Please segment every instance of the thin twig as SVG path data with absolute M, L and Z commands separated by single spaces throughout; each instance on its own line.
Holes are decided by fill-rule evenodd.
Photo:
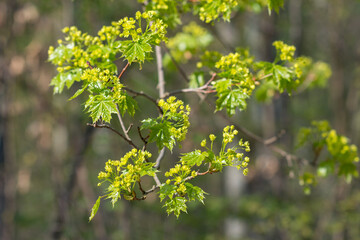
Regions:
M 122 70 L 118 77 L 118 79 L 120 79 L 130 64 L 129 63 L 128 61 L 127 63 L 123 69 Z
M 127 132 L 121 116 L 119 109 L 118 104 L 116 104 L 117 113 L 118 119 L 119 121 L 124 134 L 128 141 L 129 139 L 131 142 L 130 136 L 129 138 L 128 132 Z
M 155 163 L 154 168 L 159 169 L 160 167 L 160 163 L 164 156 L 165 151 L 165 147 L 163 147 L 159 153 L 158 157 L 157 158 Z
M 132 146 L 137 149 L 139 148 L 131 141 L 131 138 L 130 140 L 125 137 L 127 136 L 125 136 L 113 128 L 105 124 L 100 124 L 96 123 L 90 124 L 92 123 L 87 123 L 87 126 L 91 126 L 95 128 L 106 128 L 112 131 L 118 135 L 122 138 Z
M 190 80 L 184 70 L 180 66 L 177 62 L 172 55 L 170 51 L 166 46 L 165 44 L 160 45 L 163 47 L 163 48 L 167 53 L 170 57 L 173 63 L 182 76 L 186 82 L 190 82 Z
M 188 93 L 192 92 L 199 93 L 208 93 L 215 92 L 212 90 L 208 90 L 211 89 L 210 83 L 215 79 L 216 75 L 216 73 L 213 73 L 211 78 L 207 83 L 200 87 L 196 88 L 189 88 L 177 90 L 167 93 L 165 93 L 165 97 L 166 97 L 177 94 L 184 93 Z
M 164 98 L 165 90 L 165 83 L 163 67 L 162 59 L 161 48 L 160 46 L 155 46 L 156 56 L 157 64 L 158 78 L 158 82 L 159 96 L 160 98 Z
M 163 113 L 162 109 L 158 106 L 157 101 L 156 99 L 147 94 L 142 91 L 139 92 L 134 90 L 127 87 L 123 87 L 123 89 L 135 95 L 136 96 L 142 96 L 146 98 L 155 104 L 158 109 L 158 110 L 161 114 Z
M 149 137 L 144 138 L 141 133 L 140 127 L 137 127 L 138 133 L 141 139 L 144 143 L 145 147 L 146 146 L 148 142 L 147 141 L 146 139 Z
M 245 128 L 238 125 L 232 121 L 226 116 L 222 113 L 220 113 L 221 116 L 231 124 L 234 125 L 235 128 L 240 131 L 244 134 L 267 147 L 272 150 L 272 151 L 277 153 L 283 157 L 287 160 L 289 166 L 293 166 L 291 160 L 299 160 L 302 162 L 308 162 L 308 160 L 301 158 L 287 152 L 279 147 L 270 145 L 280 138 L 283 134 L 282 132 L 279 133 L 277 137 L 273 137 L 266 140 L 255 134 Z

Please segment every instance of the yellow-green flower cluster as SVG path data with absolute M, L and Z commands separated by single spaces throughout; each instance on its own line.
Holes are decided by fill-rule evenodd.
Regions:
M 281 41 L 275 41 L 273 44 L 274 47 L 276 48 L 278 56 L 280 57 L 280 60 L 285 61 L 290 61 L 294 60 L 294 54 L 296 49 L 294 46 L 288 45 L 284 43 Z
M 231 126 L 226 126 L 223 130 L 223 140 L 221 149 L 219 155 L 214 157 L 209 160 L 211 166 L 210 171 L 214 172 L 219 171 L 225 166 L 236 166 L 239 170 L 242 169 L 245 176 L 248 172 L 247 166 L 250 160 L 249 157 L 244 157 L 244 153 L 238 153 L 237 150 L 242 149 L 247 152 L 251 151 L 250 150 L 250 146 L 248 141 L 243 142 L 243 140 L 239 141 L 238 145 L 230 148 L 226 148 L 228 144 L 233 142 L 235 136 L 238 132 L 233 125 Z M 210 134 L 209 137 L 211 144 L 210 149 L 206 147 L 207 142 L 206 139 L 202 140 L 201 146 L 212 152 L 213 150 L 213 143 L 216 138 L 215 134 Z M 204 154 L 208 157 L 210 154 Z
M 343 161 L 354 162 L 359 162 L 358 150 L 356 145 L 353 144 L 349 145 L 349 140 L 345 137 L 337 134 L 335 130 L 332 130 L 327 133 L 324 133 L 323 136 L 326 137 L 326 142 L 328 150 L 333 156 L 337 156 L 339 158 Z
M 132 40 L 136 42 L 146 37 L 146 41 L 156 44 L 160 44 L 161 41 L 167 41 L 166 35 L 167 31 L 166 32 L 167 25 L 163 23 L 163 21 L 154 17 L 157 13 L 154 11 L 147 11 L 142 13 L 138 11 L 135 16 L 135 19 L 131 17 L 130 18 L 126 17 L 116 22 L 112 22 L 112 26 L 116 29 L 116 33 L 118 33 L 118 36 L 126 38 L 131 36 Z M 146 29 L 144 30 L 142 29 L 142 25 L 141 23 L 142 19 L 147 22 Z
M 293 65 L 294 71 L 295 73 L 297 78 L 301 78 L 303 74 L 305 68 L 309 67 L 312 63 L 312 60 L 310 58 L 306 57 L 300 57 L 296 59 L 295 60 Z
M 250 95 L 255 88 L 255 83 L 252 78 L 252 74 L 247 66 L 252 62 L 252 58 L 244 56 L 237 52 L 235 53 L 231 53 L 225 56 L 222 56 L 220 60 L 216 62 L 215 67 L 221 71 L 218 75 L 225 78 L 230 79 L 239 87 L 242 88 L 245 94 Z
M 151 157 L 151 153 L 141 150 L 133 149 L 127 153 L 119 160 L 108 160 L 105 165 L 105 171 L 99 172 L 98 179 L 110 182 L 109 190 L 116 191 L 120 194 L 131 195 L 133 190 L 134 184 L 139 181 L 143 175 L 153 175 L 156 171 L 153 167 L 154 163 L 147 162 L 147 159 Z M 101 183 L 97 184 L 101 186 Z
M 226 21 L 230 21 L 230 17 L 232 10 L 238 6 L 238 0 L 201 0 L 199 6 L 199 14 L 200 20 L 204 21 L 208 23 L 215 20 L 220 16 Z
M 163 99 L 159 100 L 158 105 L 163 111 L 163 119 L 167 120 L 167 121 L 171 122 L 172 127 L 171 130 L 172 135 L 178 140 L 176 141 L 181 141 L 185 139 L 188 129 L 190 125 L 189 119 L 189 115 L 191 110 L 188 104 L 185 108 L 184 105 L 183 101 L 175 99 L 177 98 L 173 96 L 170 96 L 165 102 Z
M 85 81 L 89 83 L 94 82 L 111 83 L 115 83 L 117 82 L 117 78 L 114 74 L 113 76 L 108 69 L 103 70 L 99 68 L 95 68 L 89 69 L 89 68 L 85 70 L 81 76 L 81 80 Z
M 185 179 L 189 176 L 195 177 L 197 175 L 196 171 L 192 170 L 191 169 L 190 167 L 182 163 L 185 163 L 181 161 L 181 164 L 177 164 L 172 168 L 168 170 L 170 171 L 165 172 L 165 177 L 171 177 L 171 179 L 167 179 L 166 182 L 168 185 L 172 183 L 177 187 L 176 189 L 177 193 L 181 196 L 184 196 L 186 193 L 186 188 L 184 184 L 185 182 L 184 178 Z

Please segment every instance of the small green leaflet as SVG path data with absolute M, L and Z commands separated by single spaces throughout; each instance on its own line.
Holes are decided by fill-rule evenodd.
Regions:
M 175 139 L 171 133 L 170 129 L 172 128 L 171 124 L 167 121 L 159 122 L 153 119 L 149 118 L 142 121 L 143 125 L 142 123 L 141 129 L 149 129 L 150 131 L 149 142 L 155 142 L 158 147 L 158 149 L 162 149 L 163 147 L 167 147 L 171 152 L 175 143 Z
M 187 200 L 183 197 L 174 197 L 176 198 L 168 199 L 166 202 L 164 206 L 167 208 L 167 213 L 169 214 L 173 212 L 176 217 L 178 218 L 181 212 L 186 212 L 187 214 L 187 209 L 186 202 Z
M 159 195 L 161 201 L 162 201 L 167 197 L 169 197 L 171 199 L 174 193 L 175 195 L 176 191 L 176 187 L 174 185 L 166 184 L 167 183 L 163 184 L 160 188 Z
M 82 70 L 79 68 L 77 68 L 66 72 L 62 72 L 56 75 L 51 81 L 50 86 L 54 86 L 54 91 L 53 89 L 54 94 L 61 93 L 66 85 L 68 89 L 70 88 L 75 81 L 80 81 L 81 73 Z
M 71 43 L 67 45 L 66 46 L 61 44 L 54 50 L 52 54 L 50 54 L 48 60 L 51 62 L 55 63 L 60 61 L 63 59 L 65 59 L 70 60 L 73 55 L 72 48 L 73 50 L 74 44 L 75 43 Z
M 138 108 L 137 102 L 132 98 L 132 97 L 125 93 L 125 97 L 123 97 L 116 101 L 117 104 L 118 102 L 119 109 L 122 115 L 126 114 L 124 113 L 127 112 L 130 116 L 134 116 L 136 108 L 137 110 Z
M 205 198 L 204 195 L 205 194 L 206 194 L 200 187 L 194 186 L 190 183 L 186 182 L 185 184 L 186 188 L 186 192 L 190 201 L 195 201 L 197 200 L 200 201 L 203 205 L 204 203 L 203 199 Z
M 284 1 L 282 0 L 268 0 L 268 7 L 269 15 L 271 15 L 271 10 L 274 10 L 278 13 L 281 7 L 282 8 L 284 4 Z
M 85 105 L 85 109 L 88 109 L 88 111 L 94 122 L 98 121 L 101 117 L 104 122 L 110 122 L 111 118 L 111 114 L 117 112 L 116 105 L 112 100 L 112 97 L 109 95 L 106 96 L 102 94 L 98 95 L 89 95 L 89 99 L 86 101 Z
M 228 89 L 224 91 L 220 92 L 217 93 L 218 98 L 216 101 L 216 111 L 219 111 L 225 108 L 226 108 L 227 114 L 230 116 L 234 115 L 235 113 L 236 108 L 239 108 L 239 110 L 243 110 L 246 109 L 247 103 L 246 104 L 246 99 L 250 97 L 239 88 L 235 88 L 237 89 Z
M 131 42 L 133 41 L 126 41 L 127 43 L 127 47 L 126 45 L 124 52 L 123 50 L 123 55 L 129 63 L 131 63 L 137 61 L 140 63 L 144 62 L 146 53 L 151 52 L 152 50 L 151 45 L 145 41 Z
M 185 162 L 186 164 L 187 165 L 191 167 L 196 165 L 199 166 L 201 165 L 205 158 L 205 154 L 203 154 L 200 150 L 196 150 L 185 154 L 181 157 L 181 161 Z
M 96 202 L 92 208 L 90 217 L 89 218 L 89 222 L 93 219 L 97 212 L 99 208 L 100 204 L 101 197 L 98 197 L 97 201 Z
M 86 89 L 88 85 L 86 85 L 82 88 L 77 90 L 74 95 L 70 98 L 68 99 L 69 101 L 74 99 L 83 93 L 85 89 Z

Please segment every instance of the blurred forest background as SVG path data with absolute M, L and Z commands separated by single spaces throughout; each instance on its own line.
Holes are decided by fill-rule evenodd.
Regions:
M 205 200 L 205 205 L 193 204 L 178 220 L 173 216 L 167 216 L 155 194 L 149 195 L 146 201 L 131 202 L 121 201 L 113 210 L 109 202 L 103 202 L 97 215 L 92 222 L 88 222 L 91 206 L 103 189 L 97 186 L 97 175 L 108 158 L 118 159 L 130 148 L 126 143 L 106 129 L 93 129 L 85 124 L 92 121 L 83 110 L 81 97 L 70 102 L 66 100 L 74 93 L 73 88 L 61 95 L 53 95 L 49 84 L 56 71 L 47 61 L 47 51 L 50 45 L 55 45 L 62 36 L 61 29 L 66 26 L 75 25 L 84 32 L 95 33 L 103 26 L 126 16 L 131 16 L 142 7 L 137 1 L 63 0 L 1 0 L 0 6 L 0 239 L 185 239 L 327 239 L 340 240 L 360 238 L 360 179 L 354 179 L 351 184 L 346 184 L 343 179 L 330 178 L 320 181 L 310 195 L 305 195 L 297 179 L 291 176 L 290 169 L 298 167 L 289 165 L 285 158 L 246 135 L 241 136 L 252 143 L 251 164 L 248 177 L 242 177 L 228 168 L 221 174 L 201 177 L 197 183 L 209 194 Z M 278 13 L 269 15 L 267 9 L 254 12 L 241 11 L 232 16 L 231 23 L 218 22 L 211 26 L 207 26 L 189 14 L 183 20 L 185 24 L 194 20 L 215 36 L 211 48 L 227 53 L 236 47 L 248 47 L 258 59 L 273 60 L 272 41 L 281 40 L 297 47 L 297 54 L 330 63 L 333 75 L 325 87 L 304 91 L 290 97 L 285 94 L 276 96 L 271 102 L 264 104 L 251 99 L 248 109 L 232 117 L 238 124 L 266 139 L 275 135 L 284 129 L 287 133 L 275 144 L 290 153 L 312 158 L 311 151 L 298 151 L 294 149 L 296 132 L 303 126 L 309 126 L 312 120 L 329 120 L 337 132 L 348 137 L 358 146 L 360 142 L 360 109 L 359 104 L 360 82 L 360 0 L 285 0 L 285 7 Z M 218 114 L 213 114 L 214 107 L 204 103 L 199 104 L 199 98 L 194 94 L 180 97 L 192 106 L 190 140 L 183 144 L 184 151 L 198 146 L 203 136 L 215 131 L 220 131 L 228 123 Z M 142 90 L 156 96 L 157 74 L 154 61 L 146 64 L 141 72 L 137 66 L 131 66 L 124 76 L 133 89 Z M 165 70 L 167 91 L 186 87 L 180 73 L 171 68 Z M 167 163 L 177 161 L 178 151 L 173 156 L 167 153 L 163 161 L 163 169 L 167 169 Z M 142 111 L 136 117 L 143 118 L 148 114 L 146 104 L 140 99 Z M 188 76 L 194 68 L 193 63 L 182 66 Z M 169 31 L 169 37 L 175 34 L 177 29 Z

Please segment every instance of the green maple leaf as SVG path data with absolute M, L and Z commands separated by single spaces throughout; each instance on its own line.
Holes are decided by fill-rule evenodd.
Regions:
M 151 119 L 147 119 L 142 121 L 143 125 L 142 123 L 141 129 L 150 129 L 149 142 L 156 142 L 158 149 L 162 149 L 163 147 L 167 147 L 171 152 L 175 143 L 175 139 L 170 130 L 172 126 L 171 126 L 170 122 L 166 121 L 158 122 L 157 120 Z
M 164 206 L 167 208 L 167 213 L 169 214 L 173 212 L 176 217 L 178 218 L 181 212 L 186 212 L 187 214 L 187 209 L 186 202 L 187 200 L 183 197 L 175 197 L 175 198 L 167 200 Z
M 88 111 L 93 120 L 93 122 L 97 122 L 101 117 L 104 122 L 110 122 L 111 118 L 111 114 L 117 112 L 116 105 L 112 100 L 112 97 L 109 95 L 106 96 L 102 94 L 98 95 L 90 95 L 89 98 L 85 104 L 85 109 L 88 109 Z
M 160 187 L 159 196 L 161 201 L 162 201 L 167 197 L 172 198 L 173 194 L 177 193 L 176 192 L 176 187 L 173 185 L 168 184 L 164 184 Z
M 239 110 L 243 110 L 246 109 L 247 103 L 246 104 L 246 99 L 250 97 L 239 88 L 235 88 L 237 89 L 227 89 L 221 92 L 217 92 L 218 98 L 216 101 L 216 111 L 219 111 L 225 108 L 226 108 L 227 114 L 230 116 L 234 115 L 235 113 L 236 108 L 239 108 Z
M 62 72 L 56 75 L 51 81 L 50 86 L 54 86 L 53 93 L 54 91 L 54 94 L 58 93 L 62 93 L 63 90 L 66 85 L 68 89 L 69 89 L 75 81 L 80 81 L 81 73 L 82 70 L 78 68 L 66 72 Z
M 186 192 L 190 201 L 195 200 L 197 200 L 204 204 L 203 198 L 204 200 L 205 196 L 203 195 L 207 193 L 203 191 L 200 187 L 194 186 L 190 183 L 186 182 L 185 184 L 186 188 Z
M 138 107 L 137 103 L 132 97 L 125 93 L 125 98 L 122 98 L 119 100 L 115 102 L 118 103 L 119 109 L 122 115 L 124 115 L 127 111 L 130 116 L 134 116 L 136 109 L 138 109 Z
M 185 154 L 181 157 L 181 161 L 185 162 L 188 166 L 192 166 L 191 167 L 195 165 L 200 166 L 204 160 L 205 159 L 205 155 L 199 150 L 196 150 Z
M 145 59 L 146 53 L 148 53 L 152 51 L 151 45 L 147 42 L 146 41 L 142 41 L 134 42 L 130 41 L 122 48 L 124 48 L 123 55 L 129 63 L 136 62 L 142 63 Z
M 74 44 L 75 43 L 71 43 L 67 45 L 66 46 L 61 44 L 49 55 L 48 60 L 51 62 L 56 63 L 62 60 L 63 59 L 70 60 L 73 55 L 72 48 L 73 50 Z

